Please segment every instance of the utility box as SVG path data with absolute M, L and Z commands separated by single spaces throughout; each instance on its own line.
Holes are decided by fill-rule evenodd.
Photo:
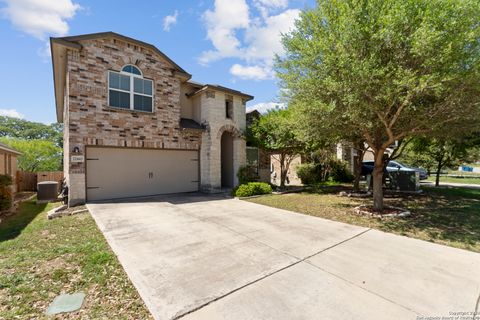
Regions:
M 58 196 L 58 182 L 52 181 L 45 181 L 37 183 L 37 202 L 42 203 L 48 202 L 57 200 Z
M 398 171 L 392 171 L 388 172 L 389 178 L 389 189 L 399 191 L 403 191 L 416 192 L 420 190 L 420 183 L 419 172 L 413 171 L 406 171 L 400 170 Z

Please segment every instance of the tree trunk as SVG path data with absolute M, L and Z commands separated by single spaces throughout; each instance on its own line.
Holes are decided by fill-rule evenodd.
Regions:
M 439 154 L 438 153 L 437 160 L 437 166 L 436 173 L 435 186 L 438 187 L 439 185 L 440 176 L 441 170 L 445 162 L 446 161 L 443 161 L 445 157 L 445 154 L 443 153 Z
M 383 185 L 384 163 L 383 156 L 385 150 L 381 149 L 377 149 L 375 153 L 374 169 L 372 173 L 373 185 L 373 199 L 374 203 L 373 205 L 375 210 L 379 211 L 383 210 L 384 206 L 383 197 Z
M 435 186 L 437 187 L 439 186 L 440 176 L 441 171 L 442 167 L 443 166 L 441 161 L 439 161 L 437 167 L 436 173 Z

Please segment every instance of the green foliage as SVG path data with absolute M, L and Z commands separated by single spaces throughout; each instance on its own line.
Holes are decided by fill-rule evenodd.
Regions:
M 275 159 L 279 162 L 280 168 L 280 187 L 284 187 L 289 166 L 294 157 L 305 150 L 305 144 L 296 137 L 294 129 L 295 125 L 292 113 L 289 109 L 273 109 L 253 123 L 251 127 L 251 136 L 256 145 L 266 151 L 278 155 Z
M 426 138 L 422 137 L 414 140 L 406 147 L 406 149 L 402 155 L 402 160 L 411 165 L 426 168 L 429 172 L 433 172 L 437 170 L 440 162 L 441 168 L 453 168 L 465 163 L 473 162 L 479 159 L 479 143 L 478 139 L 466 137 L 462 138 Z
M 302 183 L 303 184 L 308 185 L 312 185 L 321 182 L 321 166 L 317 163 L 318 164 L 312 163 L 305 163 L 297 166 L 296 169 L 297 176 L 301 179 Z
M 45 140 L 29 140 L 9 138 L 0 138 L 0 141 L 17 150 L 23 154 L 18 159 L 18 168 L 24 171 L 32 172 L 45 171 L 57 171 L 62 169 L 62 149 L 54 143 L 56 142 Z
M 430 135 L 442 131 L 447 123 L 450 128 L 467 128 L 478 127 L 480 114 L 480 2 L 476 0 L 341 0 L 318 0 L 316 8 L 304 11 L 296 22 L 294 30 L 282 37 L 286 54 L 277 60 L 276 67 L 286 99 L 291 107 L 296 108 L 296 122 L 302 129 L 304 136 L 319 139 L 323 137 L 350 140 L 356 135 L 365 140 L 376 154 L 382 155 L 389 145 L 407 136 Z M 382 188 L 374 188 L 375 208 L 383 207 Z M 376 186 L 381 185 L 381 176 L 375 176 Z M 382 172 L 379 161 L 375 172 Z
M 348 183 L 353 181 L 354 177 L 350 172 L 345 162 L 335 159 L 330 159 L 325 163 L 319 163 L 317 162 L 301 164 L 302 165 L 297 166 L 297 176 L 301 179 L 302 183 L 308 185 L 312 185 L 328 181 L 337 182 L 343 182 Z
M 62 145 L 63 124 L 55 123 L 48 125 L 41 123 L 33 122 L 21 119 L 3 116 L 0 116 L 0 137 L 4 137 L 29 140 L 46 140 L 53 141 L 57 146 L 61 147 Z
M 258 146 L 269 152 L 281 153 L 284 152 L 290 154 L 298 153 L 303 148 L 303 144 L 297 139 L 293 130 L 294 124 L 292 114 L 288 109 L 272 109 L 252 124 L 251 130 L 253 138 Z
M 408 164 L 425 168 L 429 173 L 434 171 L 437 177 L 436 184 L 439 182 L 439 175 L 443 169 L 457 167 L 462 164 L 476 161 L 480 158 L 479 137 L 475 135 L 464 137 L 452 137 L 430 138 L 423 137 L 414 139 L 407 147 L 402 155 L 402 159 Z
M 354 177 L 351 173 L 347 166 L 347 165 L 348 164 L 343 161 L 338 160 L 334 161 L 330 164 L 331 168 L 330 167 L 329 179 L 330 179 L 337 182 L 342 182 L 349 183 L 353 181 Z
M 0 175 L 0 211 L 8 210 L 11 208 L 13 199 L 12 193 L 10 187 L 12 185 L 13 181 L 12 177 L 9 175 Z
M 12 185 L 13 183 L 13 178 L 9 175 L 0 174 L 0 187 L 8 187 Z
M 240 167 L 237 173 L 237 177 L 239 181 L 239 184 L 245 184 L 249 182 L 259 181 L 258 180 L 259 178 L 255 171 L 255 167 L 254 167 L 250 165 L 246 165 Z
M 268 194 L 272 193 L 272 188 L 270 184 L 262 182 L 250 182 L 246 184 L 241 184 L 235 191 L 235 196 L 240 197 L 246 197 L 256 195 Z

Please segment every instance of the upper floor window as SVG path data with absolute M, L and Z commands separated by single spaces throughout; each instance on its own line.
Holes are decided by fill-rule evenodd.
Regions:
M 109 106 L 119 108 L 142 111 L 152 112 L 153 108 L 153 80 L 144 79 L 140 70 L 136 67 L 132 65 L 127 65 L 123 67 L 121 72 L 109 71 L 108 74 L 109 98 Z
M 229 99 L 226 99 L 225 102 L 225 108 L 226 118 L 233 119 L 233 101 Z

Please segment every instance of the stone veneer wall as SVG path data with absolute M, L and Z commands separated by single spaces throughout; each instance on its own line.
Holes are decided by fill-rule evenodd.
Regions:
M 214 192 L 221 189 L 221 137 L 224 132 L 228 132 L 232 134 L 233 138 L 233 163 L 234 185 L 238 184 L 238 179 L 236 175 L 238 169 L 246 163 L 246 144 L 243 135 L 246 127 L 245 104 L 241 97 L 236 96 L 232 96 L 226 93 L 212 90 L 202 94 L 201 99 L 201 119 L 202 123 L 207 123 L 207 130 L 202 134 L 202 141 L 203 145 L 200 152 L 200 160 L 202 188 L 203 191 Z M 225 103 L 226 99 L 233 101 L 233 119 L 226 118 Z
M 66 155 L 65 162 L 65 174 L 70 186 L 69 204 L 74 205 L 85 201 L 85 163 L 70 163 L 69 158 L 72 154 L 73 148 L 78 147 L 80 151 L 79 155 L 86 155 L 86 146 L 105 146 L 168 149 L 181 149 L 196 150 L 200 148 L 201 138 L 199 133 L 190 131 L 182 131 L 179 126 L 181 110 L 180 101 L 180 79 L 174 76 L 171 65 L 150 49 L 112 38 L 80 41 L 83 47 L 81 51 L 69 50 L 67 60 L 66 117 L 64 121 L 66 126 L 64 134 Z M 154 109 L 152 113 L 116 109 L 108 107 L 108 70 L 120 71 L 125 64 L 132 64 L 139 67 L 145 78 L 154 80 Z

